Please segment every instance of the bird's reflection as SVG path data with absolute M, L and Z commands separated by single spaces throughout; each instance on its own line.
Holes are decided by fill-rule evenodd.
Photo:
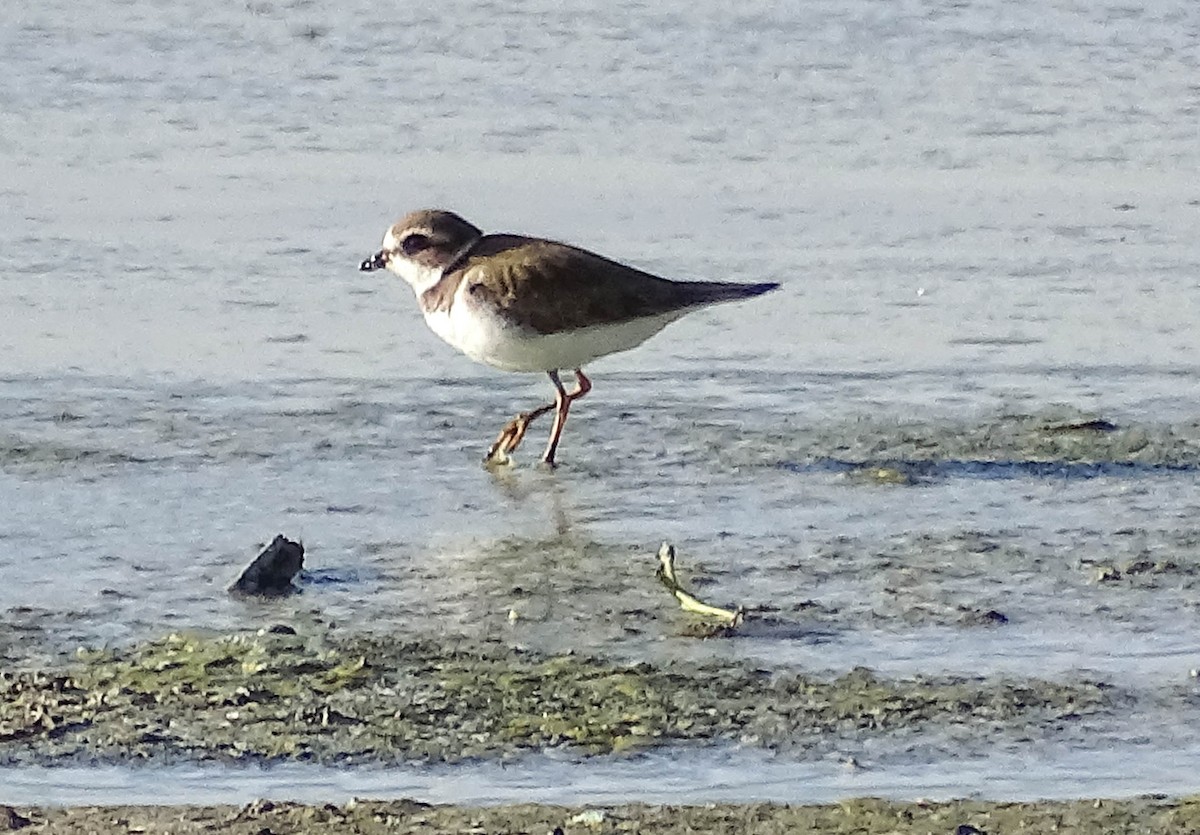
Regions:
M 545 651 L 601 651 L 606 645 L 638 633 L 662 600 L 653 578 L 653 559 L 631 545 L 598 540 L 586 520 L 595 515 L 590 505 L 602 497 L 591 497 L 579 473 L 535 467 L 502 468 L 487 473 L 483 489 L 493 489 L 496 535 L 468 539 L 456 538 L 431 555 L 455 581 L 445 584 L 440 608 L 469 633 L 511 641 Z
M 509 506 L 527 511 L 532 510 L 550 523 L 557 536 L 563 538 L 569 536 L 573 529 L 572 503 L 577 498 L 569 494 L 572 488 L 571 479 L 560 477 L 560 473 L 543 467 L 523 469 L 508 466 L 487 469 L 492 483 Z

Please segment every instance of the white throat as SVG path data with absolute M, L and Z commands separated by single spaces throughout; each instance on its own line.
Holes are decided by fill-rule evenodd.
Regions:
M 390 228 L 383 238 L 382 245 L 384 251 L 393 253 L 387 264 L 387 269 L 407 282 L 418 296 L 435 285 L 440 279 L 443 273 L 441 268 L 424 267 L 399 253 L 399 242 Z
M 401 257 L 392 257 L 388 262 L 387 269 L 404 280 L 411 286 L 418 297 L 423 293 L 436 285 L 443 275 L 443 269 L 439 267 L 425 267 L 411 260 Z

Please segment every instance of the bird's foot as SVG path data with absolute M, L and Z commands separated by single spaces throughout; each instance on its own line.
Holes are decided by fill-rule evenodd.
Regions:
M 509 454 L 516 450 L 522 441 L 534 414 L 528 412 L 519 414 L 506 424 L 484 458 L 484 465 L 489 466 L 505 466 L 513 463 Z

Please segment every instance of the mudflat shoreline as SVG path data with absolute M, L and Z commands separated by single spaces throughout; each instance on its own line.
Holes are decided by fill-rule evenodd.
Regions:
M 525 804 L 488 807 L 429 805 L 409 800 L 352 801 L 343 805 L 312 805 L 259 801 L 243 806 L 150 806 L 0 807 L 0 831 L 51 832 L 66 835 L 121 832 L 190 833 L 222 832 L 229 835 L 383 833 L 467 832 L 500 835 L 523 833 L 609 833 L 632 832 L 667 835 L 690 833 L 858 833 L 862 835 L 941 832 L 965 835 L 1028 832 L 1164 835 L 1195 831 L 1200 827 L 1200 797 L 1181 798 L 1143 797 L 1119 800 L 1098 799 L 1026 803 L 1011 803 L 961 800 L 941 803 L 895 802 L 866 798 L 825 805 L 727 804 L 677 806 L 636 804 L 596 807 L 573 807 Z
M 1065 727 L 1118 710 L 1128 697 L 1119 690 L 1099 683 L 977 677 L 889 679 L 862 667 L 832 678 L 770 671 L 739 664 L 625 664 L 573 654 L 547 655 L 491 642 L 409 640 L 390 635 L 299 634 L 289 626 L 225 635 L 176 634 L 123 649 L 81 652 L 72 664 L 0 674 L 0 763 L 8 766 L 137 762 L 315 762 L 328 764 L 453 763 L 476 759 L 509 759 L 550 748 L 581 756 L 622 755 L 692 743 L 733 742 L 803 755 L 835 738 L 858 739 L 942 728 L 987 741 L 991 734 Z
M 800 758 L 821 739 L 874 737 L 951 727 L 983 735 L 1049 731 L 1119 711 L 1131 696 L 1107 685 L 980 677 L 888 679 L 861 668 L 831 679 L 731 665 L 625 664 L 573 654 L 545 655 L 488 642 L 411 640 L 385 635 L 310 633 L 281 627 L 236 634 L 179 634 L 117 650 L 81 651 L 73 662 L 0 675 L 0 760 L 10 766 L 92 763 L 249 762 L 312 762 L 329 764 L 454 763 L 472 759 L 511 759 L 556 746 L 584 758 L 663 750 L 721 740 L 774 749 Z M 829 804 L 793 805 L 762 803 L 667 805 L 636 803 L 588 807 L 533 804 L 486 806 L 433 805 L 405 799 L 316 804 L 261 800 L 245 805 L 0 806 L 0 831 L 72 833 L 144 832 L 305 833 L 389 832 L 584 833 L 826 832 L 885 833 L 1050 831 L 1092 833 L 1193 831 L 1200 827 L 1200 798 L 1153 797 L 1010 803 L 967 800 L 934 803 L 855 799 Z

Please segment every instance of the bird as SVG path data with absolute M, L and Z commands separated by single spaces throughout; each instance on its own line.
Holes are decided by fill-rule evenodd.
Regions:
M 747 283 L 669 280 L 565 243 L 510 233 L 488 234 L 450 210 L 427 209 L 411 212 L 386 230 L 380 249 L 359 264 L 364 272 L 385 269 L 405 280 L 415 293 L 427 324 L 439 337 L 474 360 L 505 371 L 546 373 L 554 387 L 554 401 L 517 415 L 506 424 L 484 458 L 486 466 L 507 466 L 533 420 L 553 411 L 555 417 L 541 462 L 553 468 L 563 429 L 573 403 L 591 392 L 592 384 L 582 367 L 598 358 L 638 346 L 687 313 L 713 304 L 753 298 L 778 288 L 777 282 Z M 564 369 L 574 372 L 575 386 L 568 392 L 559 375 Z

